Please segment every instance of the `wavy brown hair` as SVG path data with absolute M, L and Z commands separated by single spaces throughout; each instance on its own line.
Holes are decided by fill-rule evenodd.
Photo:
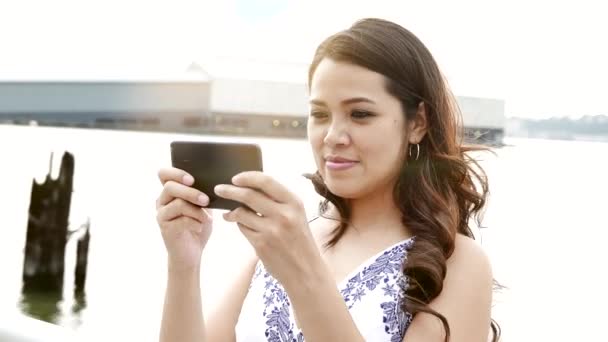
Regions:
M 487 149 L 480 146 L 464 146 L 460 112 L 455 99 L 430 52 L 416 36 L 399 25 L 382 19 L 361 19 L 347 29 L 328 37 L 317 49 L 309 69 L 308 80 L 309 88 L 317 66 L 324 58 L 354 64 L 384 75 L 386 79 L 386 90 L 400 101 L 406 120 L 413 120 L 421 103 L 425 106 L 428 126 L 427 134 L 420 143 L 420 158 L 405 158 L 393 191 L 394 200 L 402 214 L 402 222 L 416 238 L 403 267 L 403 271 L 408 280 L 402 309 L 413 316 L 421 312 L 432 314 L 442 321 L 445 331 L 445 342 L 449 341 L 450 329 L 446 317 L 429 307 L 429 303 L 441 293 L 446 272 L 446 262 L 453 252 L 457 233 L 475 238 L 469 226 L 469 219 L 474 216 L 479 224 L 488 193 L 488 184 L 486 174 L 477 162 L 467 153 Z M 346 200 L 330 192 L 320 174 L 306 175 L 312 182 L 317 193 L 325 198 L 319 206 L 322 216 L 331 202 L 340 214 L 340 223 L 334 231 L 326 244 L 327 248 L 334 246 L 346 231 L 352 213 Z M 492 320 L 493 341 L 499 341 L 500 327 Z

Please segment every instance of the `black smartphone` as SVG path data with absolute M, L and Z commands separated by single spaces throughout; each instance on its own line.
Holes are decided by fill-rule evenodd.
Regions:
M 210 198 L 208 208 L 231 210 L 240 207 L 241 203 L 219 197 L 214 193 L 214 187 L 219 184 L 232 184 L 232 177 L 244 171 L 263 171 L 262 155 L 260 147 L 256 144 L 244 143 L 230 143 L 183 141 L 172 141 L 171 146 L 171 158 L 173 167 L 184 170 L 195 178 L 193 187 L 205 193 Z

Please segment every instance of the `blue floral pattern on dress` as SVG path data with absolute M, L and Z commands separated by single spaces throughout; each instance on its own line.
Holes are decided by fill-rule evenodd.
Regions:
M 269 342 L 303 342 L 304 340 L 302 332 L 294 333 L 295 325 L 290 318 L 290 302 L 284 289 L 280 283 L 266 271 L 264 272 L 265 286 L 265 290 L 263 296 L 265 306 L 263 314 L 266 319 L 267 328 L 265 331 L 265 336 Z
M 261 263 L 259 261 L 256 265 L 255 269 L 254 274 L 251 281 L 249 285 L 249 290 L 251 290 L 251 288 L 253 285 L 256 279 L 261 275 L 262 271 L 263 268 Z
M 405 293 L 408 283 L 402 272 L 402 265 L 407 259 L 406 254 L 413 244 L 415 239 L 411 238 L 385 251 L 380 255 L 370 264 L 349 279 L 341 292 L 341 293 L 350 311 L 367 291 L 374 291 L 377 286 L 383 283 L 384 287 L 382 288 L 384 297 L 387 297 L 387 301 L 380 304 L 384 314 L 382 319 L 385 326 L 385 332 L 391 336 L 391 342 L 395 342 L 402 341 L 406 329 L 412 319 L 411 314 L 404 312 L 401 308 L 405 298 Z M 393 283 L 389 282 L 393 279 Z
M 381 253 L 370 263 L 348 279 L 340 291 L 349 310 L 353 308 L 368 293 L 378 289 L 387 300 L 379 304 L 383 313 L 382 322 L 384 326 L 384 330 L 390 337 L 390 342 L 401 342 L 412 319 L 411 314 L 404 312 L 401 308 L 405 299 L 405 291 L 408 285 L 408 281 L 402 272 L 402 266 L 406 259 L 407 252 L 414 243 L 414 239 L 410 238 Z M 290 318 L 290 309 L 291 305 L 283 286 L 265 270 L 263 271 L 264 289 L 263 297 L 264 303 L 264 309 L 263 314 L 266 319 L 266 326 L 265 335 L 268 341 L 277 342 L 303 342 L 304 338 L 302 333 L 295 325 Z M 260 262 L 256 268 L 254 279 L 261 275 L 263 266 Z

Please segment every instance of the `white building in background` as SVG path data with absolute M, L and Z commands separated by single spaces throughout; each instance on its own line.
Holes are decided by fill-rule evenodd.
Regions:
M 130 129 L 157 129 L 163 127 L 170 129 L 177 129 L 187 120 L 192 120 L 208 114 L 210 87 L 210 82 L 178 80 L 148 81 L 34 81 L 0 82 L 0 121 L 12 121 L 16 123 L 26 123 L 35 122 L 40 125 L 90 127 L 122 127 Z
M 267 69 L 250 66 L 243 69 L 233 68 L 214 73 L 223 77 L 210 76 L 194 63 L 186 73 L 177 77 L 88 80 L 72 80 L 68 81 L 40 80 L 0 81 L 0 123 L 29 124 L 64 126 L 188 132 L 207 134 L 233 134 L 296 137 L 305 137 L 307 119 L 309 110 L 306 83 L 306 69 L 301 66 L 287 66 L 265 65 Z M 489 143 L 501 143 L 505 125 L 504 100 L 466 97 L 458 97 L 467 136 Z M 279 76 L 273 81 L 263 79 L 271 70 Z
M 498 99 L 471 97 L 457 96 L 457 100 L 460 108 L 463 119 L 463 124 L 466 136 L 471 140 L 489 143 L 502 144 L 506 124 L 505 111 L 505 101 Z

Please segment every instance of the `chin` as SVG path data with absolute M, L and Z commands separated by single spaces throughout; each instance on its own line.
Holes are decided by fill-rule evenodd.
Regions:
M 329 191 L 335 195 L 347 199 L 351 199 L 358 198 L 363 191 L 362 187 L 360 182 L 358 183 L 352 180 L 343 180 L 327 179 L 325 183 Z

